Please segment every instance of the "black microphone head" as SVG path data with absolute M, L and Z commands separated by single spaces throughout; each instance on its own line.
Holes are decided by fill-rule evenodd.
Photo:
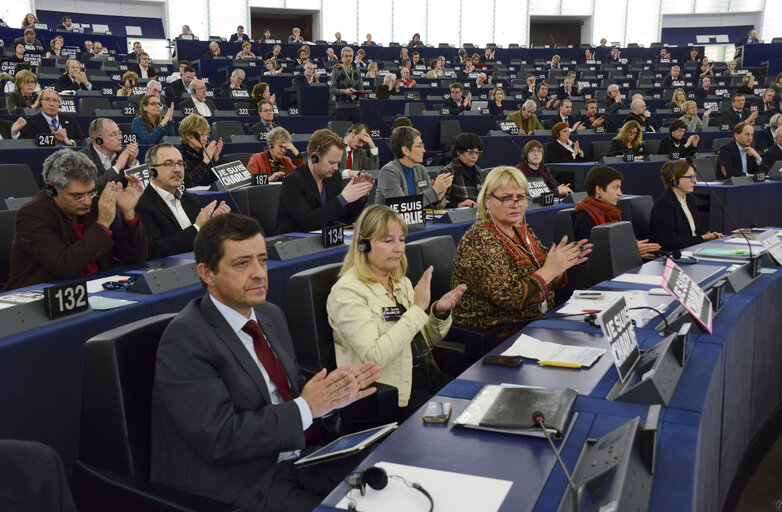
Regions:
M 197 131 L 194 131 L 192 134 L 192 136 L 196 139 L 200 140 L 200 138 L 201 134 Z
M 544 414 L 540 411 L 537 410 L 532 413 L 531 418 L 532 418 L 535 425 L 540 425 L 544 423 L 545 419 Z
M 682 256 L 682 254 L 680 250 L 676 250 L 672 251 L 671 255 L 673 259 L 680 259 Z

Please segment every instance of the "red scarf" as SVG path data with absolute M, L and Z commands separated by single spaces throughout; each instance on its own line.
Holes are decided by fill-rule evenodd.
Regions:
M 587 212 L 596 225 L 599 225 L 621 221 L 621 211 L 614 206 L 604 201 L 595 198 L 591 196 L 588 196 L 576 204 L 575 211 L 583 211 Z

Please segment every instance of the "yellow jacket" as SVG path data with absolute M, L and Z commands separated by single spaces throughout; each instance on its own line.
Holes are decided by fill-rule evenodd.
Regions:
M 406 277 L 399 283 L 395 283 L 393 296 L 378 282 L 365 282 L 359 279 L 352 268 L 333 286 L 327 301 L 327 311 L 330 324 L 334 332 L 336 361 L 339 366 L 348 363 L 355 367 L 369 361 L 374 362 L 382 369 L 378 381 L 398 388 L 399 407 L 407 406 L 411 391 L 413 359 L 411 345 L 413 337 L 420 331 L 430 347 L 440 341 L 450 329 L 451 315 L 442 321 L 433 314 L 435 303 L 431 309 L 432 313 L 428 315 L 418 306 L 413 305 L 414 290 L 410 280 Z M 386 321 L 383 315 L 383 307 L 395 307 L 397 303 L 407 310 L 398 320 Z

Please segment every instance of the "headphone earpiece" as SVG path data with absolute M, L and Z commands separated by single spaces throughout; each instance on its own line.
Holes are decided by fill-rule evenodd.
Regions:
M 156 168 L 157 167 L 150 167 L 149 169 L 149 173 L 152 178 L 157 178 L 158 176 L 158 172 Z
M 366 486 L 376 490 L 382 490 L 387 486 L 388 480 L 388 476 L 386 472 L 382 467 L 373 466 L 363 471 L 353 473 L 349 477 L 349 484 L 351 489 L 359 489 L 362 496 L 365 494 Z
M 314 153 L 311 157 L 311 161 L 313 164 L 317 164 L 320 161 L 319 156 L 317 153 Z
M 371 250 L 371 245 L 370 240 L 366 239 L 362 239 L 358 242 L 357 247 L 358 251 L 365 254 L 370 252 Z
M 46 196 L 51 199 L 57 196 L 57 191 L 56 189 L 51 182 L 46 182 L 44 189 L 45 193 Z
M 671 182 L 674 187 L 677 187 L 680 181 L 674 176 Z
M 101 136 L 97 136 L 95 139 L 95 143 L 100 146 L 103 145 L 104 141 L 104 140 Z

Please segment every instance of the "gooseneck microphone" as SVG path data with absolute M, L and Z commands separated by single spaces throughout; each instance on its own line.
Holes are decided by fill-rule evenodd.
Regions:
M 220 182 L 220 177 L 216 170 L 212 156 L 208 152 L 200 140 L 201 133 L 197 131 L 192 132 L 192 136 L 198 143 L 202 149 L 209 159 L 210 168 L 215 177 L 216 177 L 218 182 Z M 241 213 L 237 203 L 233 197 L 231 191 L 226 188 L 226 191 L 233 205 L 236 209 L 236 213 Z
M 541 429 L 549 443 L 555 455 L 557 460 L 567 479 L 571 491 L 573 495 L 572 507 L 574 512 L 578 512 L 580 497 L 579 489 L 576 485 L 562 460 L 559 452 L 555 446 L 544 424 L 545 418 L 542 412 L 536 410 L 532 414 L 533 423 Z
M 744 238 L 747 244 L 749 252 L 749 260 L 751 261 L 753 257 L 752 247 L 749 239 L 743 231 L 740 225 L 731 213 L 710 186 L 708 182 L 702 175 L 691 160 L 688 160 L 689 165 L 690 164 L 697 175 L 699 180 L 702 180 L 703 184 L 705 185 L 711 196 L 718 204 L 732 222 L 736 225 L 740 235 Z

